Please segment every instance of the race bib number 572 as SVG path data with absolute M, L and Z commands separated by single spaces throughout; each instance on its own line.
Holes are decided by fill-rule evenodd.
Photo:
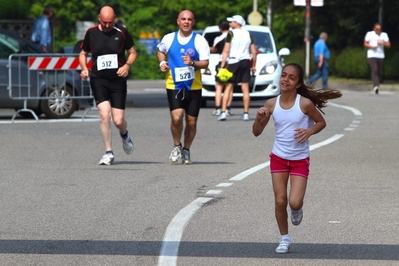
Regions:
M 116 69 L 118 68 L 117 55 L 118 54 L 108 54 L 104 55 L 98 56 L 97 61 L 97 69 L 98 71 L 106 69 Z

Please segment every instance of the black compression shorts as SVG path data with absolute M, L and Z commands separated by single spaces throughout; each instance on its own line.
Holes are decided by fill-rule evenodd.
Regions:
M 251 78 L 250 69 L 250 60 L 244 59 L 246 60 L 242 60 L 237 63 L 228 65 L 228 70 L 233 73 L 233 77 L 231 79 L 226 82 L 230 83 L 237 84 L 241 82 L 250 82 Z
M 167 93 L 167 95 L 170 111 L 181 108 L 185 110 L 186 114 L 187 114 L 194 117 L 198 117 L 200 109 L 201 104 L 202 90 L 189 90 L 185 89 L 181 90 L 174 90 L 166 89 Z
M 104 101 L 110 101 L 111 107 L 121 109 L 125 109 L 126 104 L 127 88 L 127 84 L 126 80 L 111 80 L 99 78 L 95 78 L 91 77 L 90 79 L 90 83 L 93 94 L 97 105 Z

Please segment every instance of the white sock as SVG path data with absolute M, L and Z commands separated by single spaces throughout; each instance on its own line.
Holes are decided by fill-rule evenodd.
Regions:
M 291 239 L 289 234 L 284 234 L 286 235 L 281 235 L 281 240 L 285 240 L 286 241 L 291 242 Z

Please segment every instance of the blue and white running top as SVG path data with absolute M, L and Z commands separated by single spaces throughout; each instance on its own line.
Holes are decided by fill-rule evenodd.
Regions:
M 187 54 L 191 57 L 192 61 L 208 60 L 210 55 L 209 46 L 204 37 L 194 32 L 189 36 L 185 38 L 181 36 L 178 31 L 166 35 L 158 45 L 158 49 L 162 52 L 168 54 L 168 60 L 169 70 L 166 74 L 166 89 L 179 90 L 185 89 L 190 90 L 202 90 L 201 75 L 200 69 L 195 69 L 194 67 L 184 64 L 182 57 L 183 55 Z

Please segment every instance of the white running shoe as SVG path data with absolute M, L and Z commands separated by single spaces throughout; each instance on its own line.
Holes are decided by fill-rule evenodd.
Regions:
M 228 109 L 224 112 L 226 112 L 226 116 L 230 116 L 233 115 L 230 109 Z
M 211 114 L 214 116 L 219 116 L 221 114 L 221 110 L 219 109 L 214 109 L 213 113 Z
M 171 153 L 169 158 L 171 162 L 175 163 L 180 159 L 182 158 L 182 153 L 181 155 L 182 149 L 182 147 L 180 146 L 174 146 L 174 147 Z
M 379 86 L 375 86 L 373 89 L 376 95 L 377 94 L 379 93 Z
M 285 239 L 281 240 L 278 246 L 275 250 L 275 252 L 280 254 L 284 254 L 289 252 L 290 241 Z
M 126 154 L 130 154 L 132 153 L 134 149 L 134 145 L 132 141 L 128 132 L 127 133 L 127 137 L 124 139 L 125 138 L 121 137 L 122 138 L 123 146 L 123 150 L 124 150 Z
M 107 154 L 104 154 L 101 160 L 99 161 L 99 165 L 112 165 L 114 160 L 114 155 L 109 153 L 105 153 Z
M 292 210 L 291 211 L 291 221 L 293 225 L 299 225 L 301 222 L 303 217 L 303 213 L 302 208 L 296 211 Z
M 244 113 L 242 119 L 244 121 L 249 121 L 250 120 L 249 115 L 248 113 Z
M 219 115 L 218 120 L 219 121 L 225 121 L 226 119 L 226 114 L 227 113 L 223 112 Z

